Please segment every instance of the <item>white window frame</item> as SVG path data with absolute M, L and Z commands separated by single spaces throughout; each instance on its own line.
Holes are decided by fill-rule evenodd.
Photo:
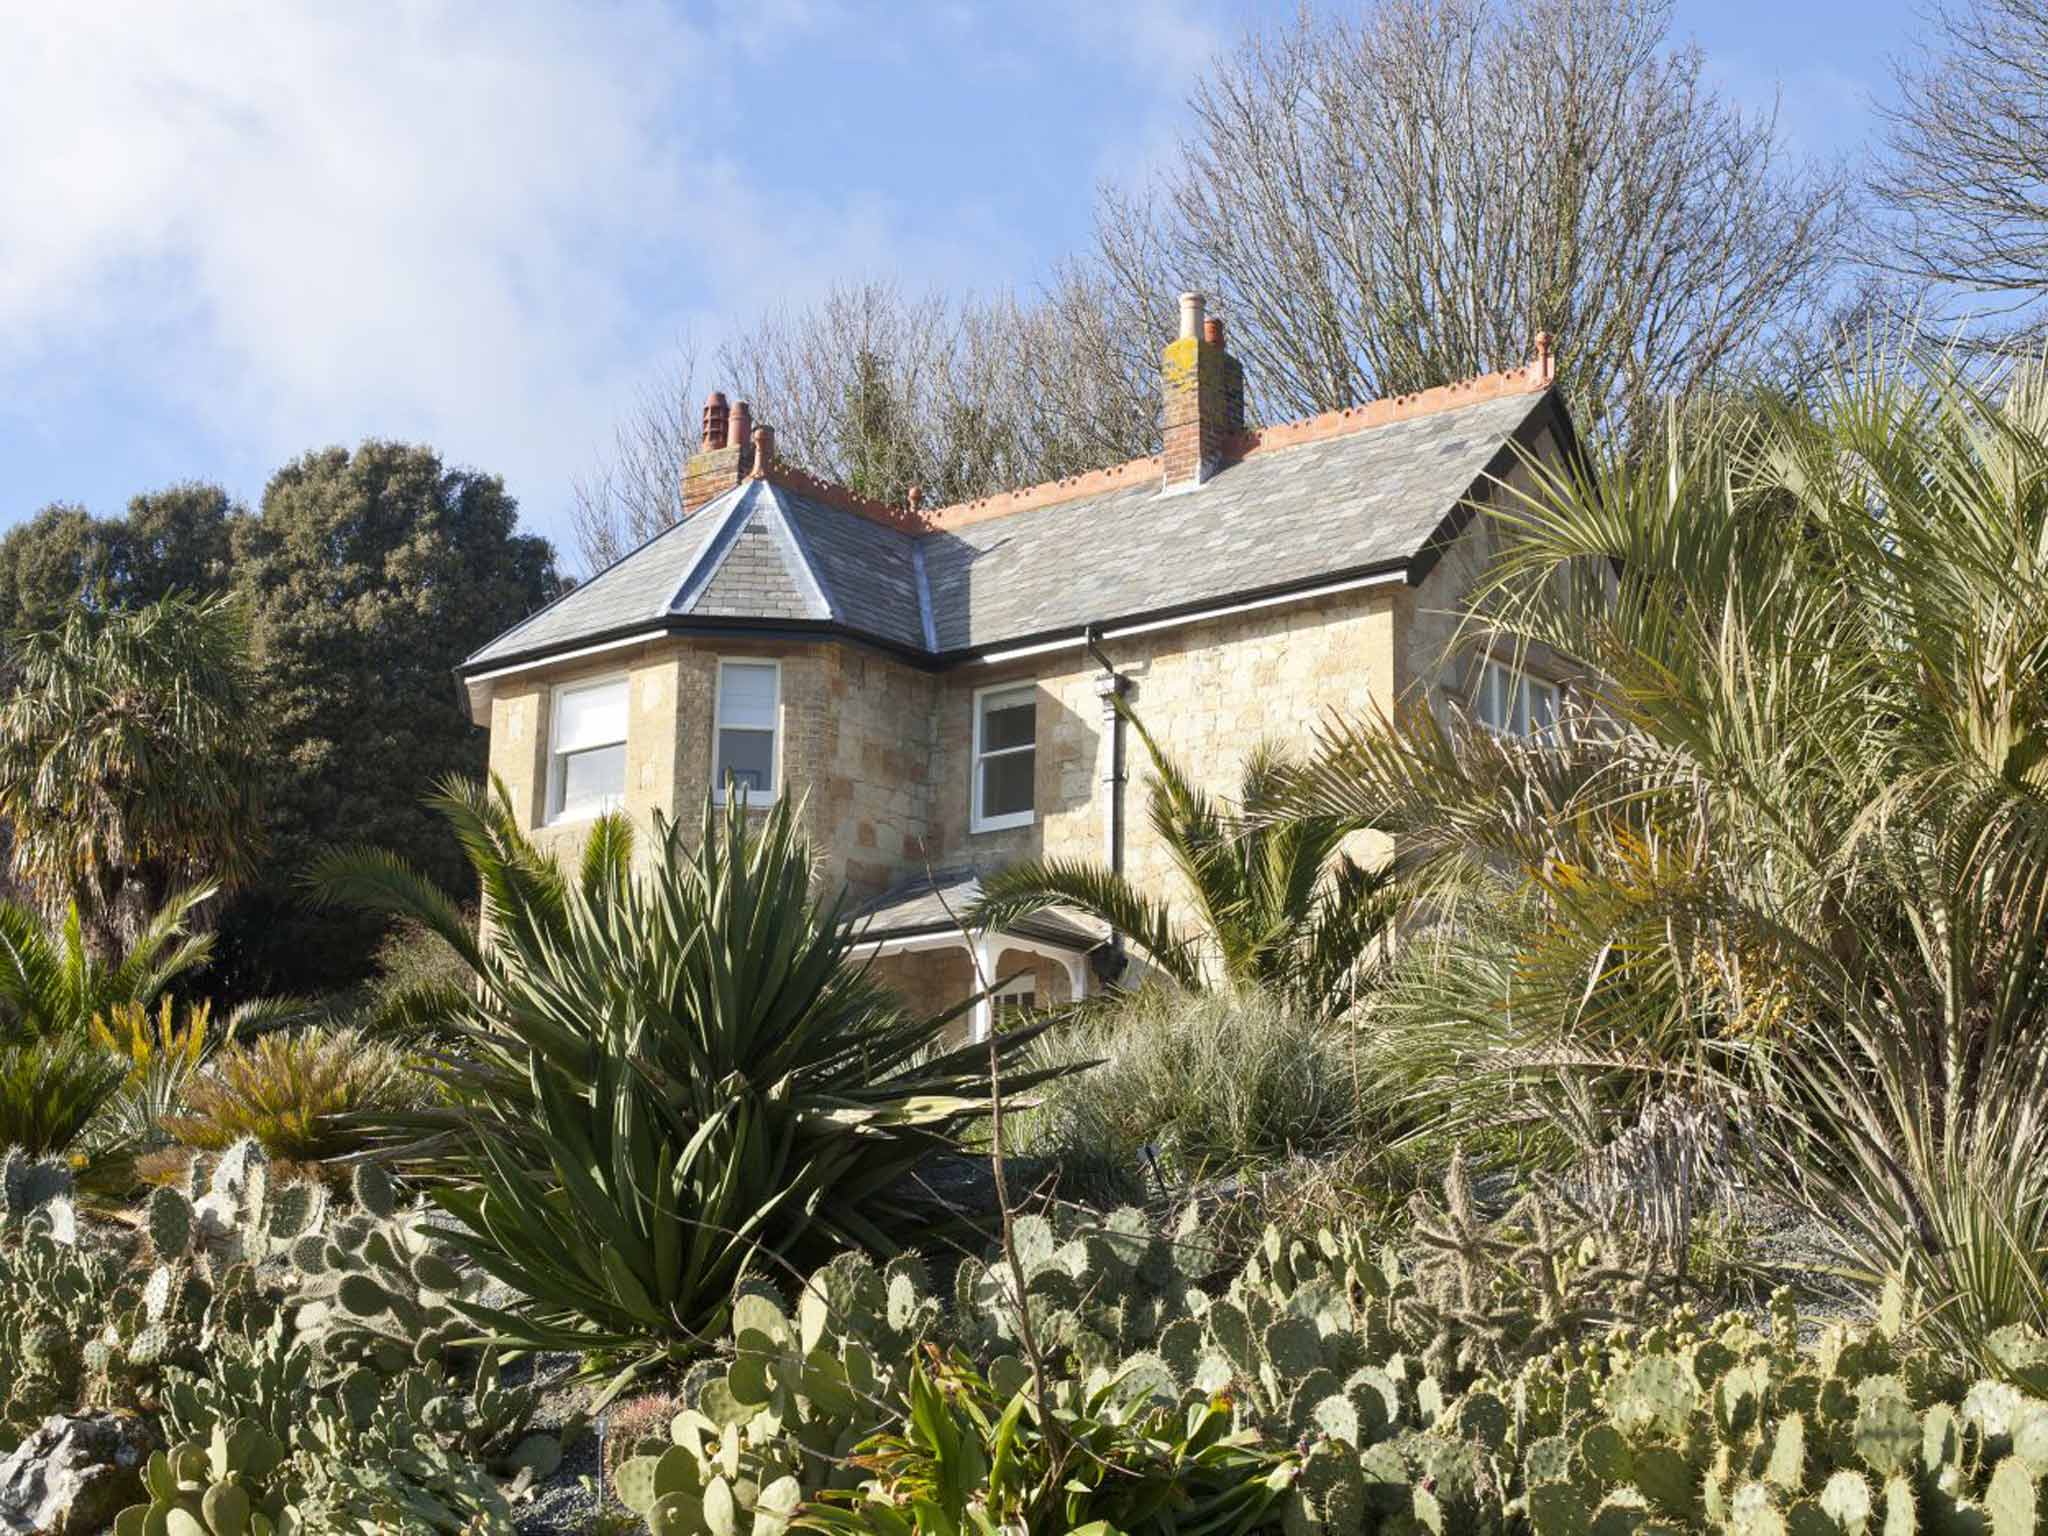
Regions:
M 1472 716 L 1485 728 L 1499 735 L 1522 740 L 1538 740 L 1554 735 L 1563 699 L 1563 690 L 1557 682 L 1531 674 L 1525 669 L 1517 669 L 1496 657 L 1489 655 L 1482 657 L 1471 695 Z M 1501 678 L 1508 719 L 1499 723 L 1487 720 L 1481 711 L 1490 673 L 1497 673 Z M 1518 707 L 1524 721 L 1533 721 L 1535 713 L 1532 707 L 1534 692 L 1538 688 L 1548 693 L 1550 702 L 1550 725 L 1517 733 L 1511 724 Z
M 566 782 L 562 752 L 559 746 L 560 724 L 563 717 L 562 700 L 568 695 L 616 686 L 624 689 L 627 720 L 630 728 L 631 682 L 629 674 L 621 672 L 600 677 L 586 678 L 555 685 L 550 694 L 546 809 L 545 824 L 551 826 L 588 821 L 623 807 L 626 786 L 623 772 L 617 803 L 601 805 L 596 811 L 570 810 L 563 805 Z M 624 748 L 627 738 L 623 734 L 616 744 Z
M 769 667 L 773 670 L 775 681 L 774 724 L 770 731 L 771 742 L 769 787 L 766 792 L 746 791 L 746 801 L 749 808 L 770 806 L 779 799 L 783 764 L 781 745 L 784 723 L 780 660 L 768 657 L 720 656 L 714 681 L 714 714 L 711 750 L 712 795 L 714 803 L 725 804 L 725 781 L 719 770 L 720 741 L 725 727 L 723 719 L 723 674 L 728 665 Z M 759 729 L 755 727 L 733 727 L 737 729 Z
M 1036 728 L 1038 686 L 1035 679 L 994 684 L 975 689 L 972 696 L 972 749 L 970 767 L 970 831 L 976 833 L 996 831 L 1031 825 L 1037 820 L 1035 801 L 1035 757 L 1038 747 Z M 985 757 L 982 745 L 984 713 L 983 702 L 988 696 L 1026 691 L 1032 696 L 1033 732 L 1031 746 L 998 749 L 989 756 L 1006 756 L 1028 751 L 1033 754 L 1033 806 L 1026 810 L 987 816 L 982 811 L 983 787 L 982 765 Z

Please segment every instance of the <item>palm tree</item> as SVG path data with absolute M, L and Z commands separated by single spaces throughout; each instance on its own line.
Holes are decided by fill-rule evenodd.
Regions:
M 1202 991 L 1209 983 L 1211 965 L 1225 986 L 1281 992 L 1315 1015 L 1336 1017 L 1352 1003 L 1379 955 L 1394 909 L 1386 874 L 1361 865 L 1341 851 L 1352 826 L 1337 817 L 1244 818 L 1195 784 L 1133 715 L 1126 714 L 1153 759 L 1147 792 L 1148 822 L 1186 884 L 1188 921 L 1184 927 L 1167 901 L 1146 894 L 1126 875 L 1087 860 L 1028 860 L 991 875 L 966 921 L 997 930 L 1056 905 L 1074 909 L 1123 934 L 1151 966 L 1182 988 Z M 1255 811 L 1270 803 L 1292 769 L 1278 752 L 1263 745 L 1252 752 L 1242 772 L 1237 806 Z
M 1447 920 L 1407 951 L 1377 1020 L 1444 1130 L 1538 1109 L 1597 1146 L 1653 1099 L 1714 1103 L 1745 1118 L 1759 1169 L 1843 1232 L 1869 1284 L 1898 1269 L 1923 1289 L 1958 1354 L 2004 1322 L 2048 1323 L 2039 1253 L 2048 1248 L 2048 594 L 2048 373 L 2031 363 L 1972 378 L 1945 358 L 1872 343 L 1804 401 L 1768 400 L 1714 414 L 1638 463 L 1528 465 L 1533 488 L 1488 510 L 1503 551 L 1476 600 L 1474 629 L 1493 646 L 1543 646 L 1583 662 L 1582 704 L 1554 742 L 1514 743 L 1420 710 L 1332 732 L 1289 793 L 1293 811 L 1392 834 L 1408 876 Z
M 16 637 L 10 646 L 14 688 L 0 708 L 0 817 L 10 826 L 12 866 L 55 913 L 75 906 L 89 944 L 106 956 L 118 951 L 183 884 L 231 885 L 252 872 L 261 841 L 257 807 L 261 762 L 244 622 L 229 599 L 173 596 L 135 610 L 103 610 L 81 601 L 58 627 Z

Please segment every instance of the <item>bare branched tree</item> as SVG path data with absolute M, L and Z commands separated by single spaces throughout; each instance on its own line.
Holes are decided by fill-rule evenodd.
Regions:
M 1060 273 L 1044 294 L 1028 303 L 1008 294 L 955 300 L 935 292 L 914 296 L 885 281 L 841 285 L 808 306 L 771 311 L 718 349 L 708 370 L 688 346 L 632 404 L 601 467 L 575 485 L 574 530 L 584 566 L 593 572 L 676 521 L 681 468 L 697 444 L 703 390 L 716 387 L 753 405 L 755 419 L 776 427 L 778 455 L 868 496 L 897 505 L 918 484 L 928 505 L 939 505 L 1120 461 L 1157 449 L 1157 345 L 1168 333 L 1163 323 L 1132 339 L 1119 335 L 1096 275 L 1078 268 Z
M 810 469 L 877 499 L 899 502 L 910 485 L 920 485 L 931 505 L 960 500 L 1133 457 L 1157 446 L 1156 357 L 1140 378 L 1121 353 L 1106 344 L 1111 319 L 1085 274 L 1063 276 L 1046 295 L 1028 302 L 1006 293 L 955 300 L 936 293 L 914 297 L 883 281 L 837 287 L 810 308 L 772 313 L 720 351 L 720 370 L 778 431 L 777 446 Z
M 1874 179 L 1873 192 L 1896 217 L 1879 261 L 1895 274 L 1932 291 L 1925 302 L 1964 321 L 1977 339 L 1999 346 L 2017 337 L 2037 340 L 2048 328 L 2048 94 L 2048 4 L 2041 0 L 1978 0 L 1931 11 L 1929 40 L 1915 58 L 1896 69 L 1897 98 L 1882 109 L 1887 125 L 1887 152 Z
M 697 445 L 695 424 L 701 401 L 697 394 L 697 348 L 685 337 L 667 364 L 644 384 L 615 429 L 611 452 L 588 473 L 572 482 L 571 526 L 585 577 L 598 572 L 675 522 L 680 515 L 680 482 L 684 462 Z
M 1580 426 L 1633 435 L 1654 425 L 1662 398 L 1767 367 L 1826 324 L 1852 221 L 1844 174 L 1788 156 L 1772 118 L 1740 112 L 1706 87 L 1698 50 L 1671 47 L 1669 0 L 1381 0 L 1355 22 L 1311 17 L 1225 57 L 1192 97 L 1195 127 L 1178 160 L 1151 185 L 1102 195 L 1094 269 L 1114 304 L 1113 331 L 1156 338 L 1164 300 L 1178 287 L 1206 287 L 1228 318 L 1257 413 L 1270 420 L 1332 409 L 1524 361 L 1537 329 L 1554 334 Z
M 1207 287 L 1228 319 L 1260 419 L 1285 419 L 1522 363 L 1538 329 L 1554 334 L 1580 426 L 1634 436 L 1655 425 L 1665 397 L 1797 377 L 1795 363 L 1837 316 L 1852 212 L 1842 172 L 1791 159 L 1771 119 L 1738 112 L 1704 86 L 1699 52 L 1669 45 L 1670 0 L 1379 0 L 1359 22 L 1300 20 L 1223 58 L 1190 101 L 1196 127 L 1177 164 L 1148 187 L 1104 190 L 1093 249 L 1058 268 L 1035 297 L 908 295 L 888 281 L 841 285 L 810 306 L 772 311 L 720 348 L 705 378 L 689 348 L 628 413 L 607 466 L 577 488 L 575 531 L 585 564 L 596 569 L 675 519 L 680 468 L 695 444 L 702 387 L 750 400 L 786 458 L 862 493 L 898 505 L 914 483 L 932 506 L 1094 468 L 1158 450 L 1158 350 L 1173 333 L 1181 289 Z

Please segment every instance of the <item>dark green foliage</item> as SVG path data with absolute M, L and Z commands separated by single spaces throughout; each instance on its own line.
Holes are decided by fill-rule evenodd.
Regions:
M 477 970 L 479 986 L 443 995 L 446 1022 L 466 1026 L 465 1048 L 440 1063 L 449 1107 L 389 1118 L 419 1168 L 439 1176 L 432 1194 L 463 1228 L 462 1245 L 485 1268 L 524 1295 L 506 1311 L 476 1314 L 513 1342 L 645 1359 L 693 1354 L 722 1323 L 744 1272 L 815 1262 L 845 1243 L 886 1252 L 929 1230 L 942 1213 L 902 1185 L 905 1176 L 989 1112 L 988 1049 L 940 1045 L 951 1018 L 909 1019 L 848 956 L 855 941 L 842 905 L 812 894 L 810 856 L 788 800 L 753 818 L 740 802 L 707 810 L 694 840 L 657 813 L 645 876 L 631 874 L 632 838 L 622 818 L 602 824 L 574 880 L 534 851 L 502 796 L 456 785 L 437 800 L 473 856 L 493 927 L 483 947 L 458 909 L 426 878 L 378 854 L 339 855 L 321 867 L 326 894 L 399 913 L 434 929 Z M 1012 1058 L 1038 1031 L 1002 1036 L 997 1053 Z
M 103 609 L 144 607 L 177 592 L 201 597 L 225 590 L 229 580 L 231 531 L 245 515 L 218 486 L 190 481 L 133 498 L 125 518 L 96 518 L 79 506 L 51 505 L 0 537 L 0 632 L 39 629 L 60 625 L 81 598 Z
M 64 1152 L 77 1142 L 103 1104 L 119 1089 L 125 1076 L 125 1067 L 82 1036 L 50 1039 L 33 1038 L 0 1044 L 0 1144 L 19 1147 L 36 1156 Z
M 227 987 L 241 993 L 314 991 L 361 980 L 382 924 L 359 915 L 303 913 L 293 882 L 316 852 L 342 837 L 404 852 L 432 879 L 457 890 L 466 877 L 459 849 L 421 800 L 445 776 L 481 772 L 486 759 L 485 734 L 465 719 L 450 677 L 455 664 L 556 594 L 559 584 L 548 542 L 516 531 L 516 504 L 495 476 L 447 468 L 428 447 L 370 441 L 351 453 L 336 447 L 309 454 L 278 471 L 265 492 L 260 515 L 236 526 L 233 550 L 236 588 L 248 605 L 267 725 L 277 749 L 269 819 L 272 877 L 232 905 L 222 921 L 222 961 Z

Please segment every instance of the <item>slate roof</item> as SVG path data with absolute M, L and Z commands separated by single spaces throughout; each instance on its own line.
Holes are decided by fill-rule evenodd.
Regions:
M 850 926 L 861 942 L 944 931 L 957 927 L 956 922 L 982 895 L 978 871 L 965 867 L 941 870 L 909 878 L 857 909 Z M 1090 950 L 1103 941 L 1103 934 L 1054 910 L 1006 926 L 1003 932 L 1079 951 Z
M 748 480 L 483 647 L 460 670 L 478 672 L 640 632 L 682 627 L 829 628 L 934 660 L 1314 582 L 1402 567 L 1424 555 L 1434 534 L 1499 464 L 1506 443 L 1555 402 L 1550 392 L 1520 392 L 1251 454 L 1226 465 L 1201 486 L 1162 493 L 1156 475 L 1137 476 L 1127 485 L 935 531 L 908 533 L 769 479 Z

